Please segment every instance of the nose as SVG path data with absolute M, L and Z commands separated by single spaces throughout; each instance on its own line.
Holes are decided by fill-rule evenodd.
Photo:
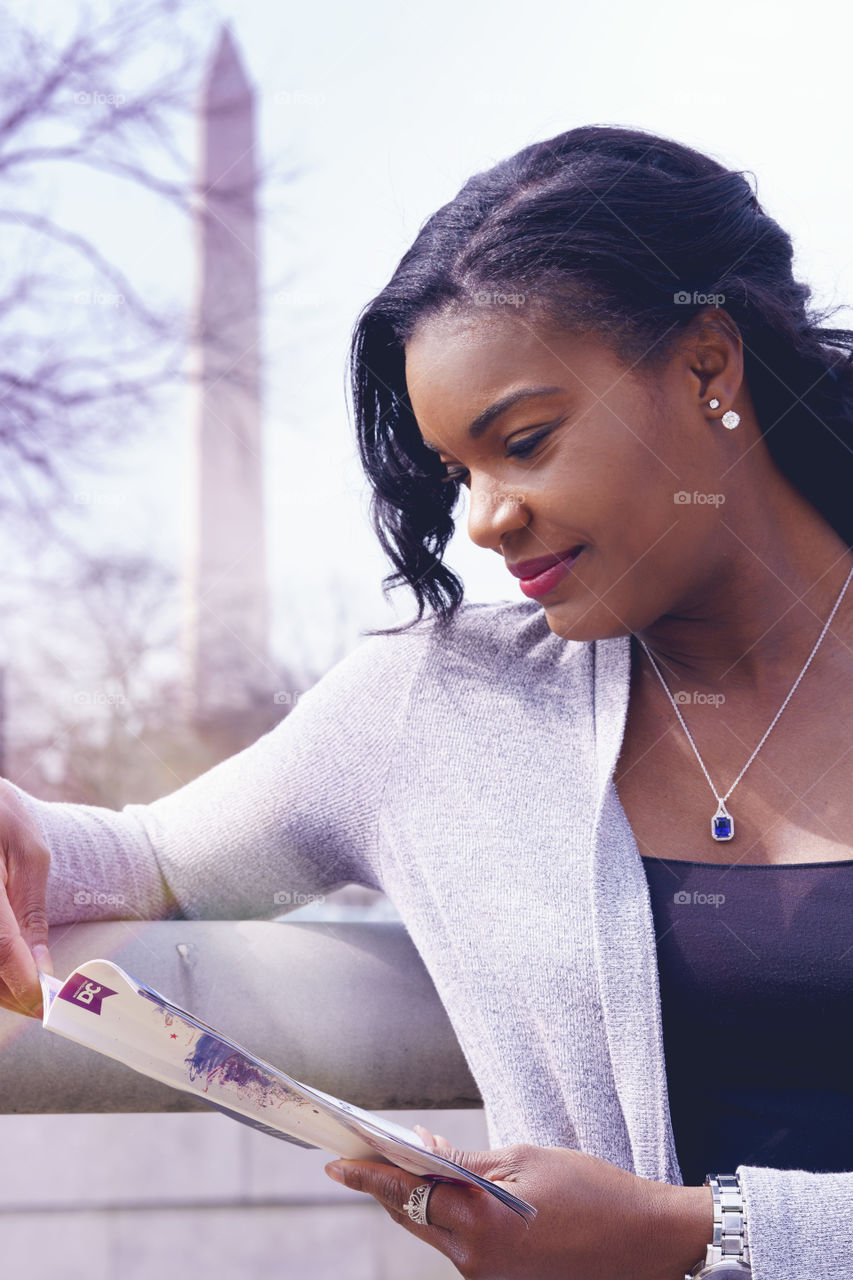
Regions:
M 478 481 L 472 476 L 469 482 L 468 536 L 476 545 L 502 553 L 502 544 L 507 535 L 513 530 L 525 527 L 528 519 L 528 513 L 517 491 L 487 480 Z

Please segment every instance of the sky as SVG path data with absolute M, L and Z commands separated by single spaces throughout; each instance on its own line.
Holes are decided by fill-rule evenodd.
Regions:
M 353 324 L 362 306 L 384 286 L 425 219 L 454 195 L 469 176 L 532 142 L 587 123 L 622 124 L 663 133 L 755 175 L 759 199 L 795 239 L 797 273 L 811 283 L 820 304 L 853 300 L 853 251 L 849 229 L 852 183 L 848 138 L 846 7 L 840 2 L 805 6 L 761 0 L 722 0 L 711 9 L 663 0 L 650 7 L 623 0 L 598 5 L 530 0 L 526 4 L 440 0 L 418 7 L 378 0 L 286 6 L 266 0 L 204 1 L 191 9 L 198 41 L 214 43 L 220 21 L 229 20 L 257 94 L 259 156 L 269 164 L 299 167 L 302 176 L 272 197 L 261 240 L 268 299 L 264 314 L 266 494 L 275 643 L 280 654 L 323 669 L 358 641 L 360 630 L 413 616 L 413 596 L 398 591 L 396 607 L 383 601 L 379 583 L 389 569 L 367 518 L 367 489 L 358 464 L 344 385 L 344 363 Z M 121 481 L 131 496 L 118 523 L 97 502 L 80 516 L 91 542 L 150 549 L 179 566 L 185 531 L 189 404 L 179 399 L 143 439 L 127 442 Z M 165 221 L 160 228 L 144 201 L 122 204 L 79 182 L 57 194 L 73 219 L 83 219 L 104 249 L 131 258 L 152 296 L 174 285 L 191 288 L 188 231 Z M 500 560 L 467 539 L 464 506 L 446 559 L 463 578 L 469 600 L 523 599 Z M 27 8 L 48 26 L 69 10 L 57 0 L 40 0 Z M 840 312 L 833 324 L 851 323 L 851 313 Z

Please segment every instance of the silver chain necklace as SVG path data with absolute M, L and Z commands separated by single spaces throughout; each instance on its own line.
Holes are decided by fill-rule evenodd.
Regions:
M 656 662 L 641 636 L 636 636 L 646 653 L 673 707 L 715 797 L 718 803 L 716 812 L 711 819 L 711 836 L 718 841 L 731 840 L 734 834 L 734 819 L 727 809 L 725 803 L 763 745 L 791 698 L 820 646 L 853 576 L 852 566 L 844 585 L 822 630 L 807 660 L 775 717 L 741 771 L 724 796 L 718 794 L 687 726 Z

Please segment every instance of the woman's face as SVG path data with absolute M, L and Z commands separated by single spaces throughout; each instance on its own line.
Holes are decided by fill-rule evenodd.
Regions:
M 423 440 L 437 449 L 451 474 L 459 474 L 469 490 L 468 534 L 477 545 L 501 554 L 510 566 L 523 566 L 522 580 L 540 569 L 522 562 L 558 558 L 556 571 L 516 587 L 508 576 L 508 596 L 528 594 L 542 603 L 551 630 L 569 639 L 588 640 L 639 631 L 670 610 L 701 606 L 703 581 L 710 581 L 719 559 L 719 533 L 725 496 L 721 477 L 731 462 L 703 411 L 703 385 L 687 357 L 675 357 L 655 378 L 633 371 L 596 339 L 532 326 L 525 320 L 465 313 L 424 320 L 406 345 L 406 379 L 411 403 Z M 582 547 L 567 573 L 558 559 Z M 478 418 L 481 430 L 468 431 Z

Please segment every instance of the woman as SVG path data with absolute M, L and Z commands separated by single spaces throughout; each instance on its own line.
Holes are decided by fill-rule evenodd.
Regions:
M 847 1276 L 853 1248 L 853 1112 L 841 1040 L 853 993 L 853 802 L 846 782 L 853 661 L 850 477 L 853 372 L 837 347 L 853 346 L 853 333 L 820 328 L 791 272 L 792 241 L 763 210 L 743 176 L 682 145 L 641 131 L 587 126 L 531 147 L 473 179 L 425 224 L 388 285 L 358 318 L 351 360 L 357 430 L 378 535 L 396 570 L 386 581 L 413 589 L 419 614 L 409 626 L 374 634 L 321 680 L 272 733 L 167 798 L 121 811 L 44 803 L 7 784 L 3 976 L 10 1008 L 35 1000 L 35 967 L 51 923 L 97 914 L 72 903 L 79 885 L 120 887 L 130 915 L 271 915 L 274 890 L 313 892 L 352 881 L 384 889 L 396 904 L 445 1004 L 483 1095 L 492 1151 L 453 1154 L 538 1206 L 531 1228 L 475 1193 L 367 1162 L 335 1162 L 328 1171 L 378 1199 L 399 1223 L 448 1255 L 465 1277 L 679 1280 L 683 1275 L 764 1280 Z M 504 557 L 526 600 L 465 606 L 460 582 L 442 562 L 461 488 L 468 489 L 470 537 Z

